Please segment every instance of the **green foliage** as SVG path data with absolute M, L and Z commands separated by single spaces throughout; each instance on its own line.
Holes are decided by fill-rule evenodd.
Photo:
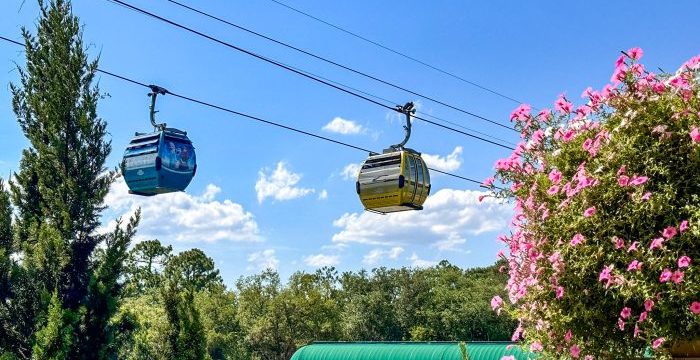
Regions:
M 34 345 L 33 350 L 33 359 L 61 360 L 68 359 L 70 353 L 73 340 L 73 324 L 75 317 L 70 310 L 63 308 L 58 296 L 55 292 L 51 298 L 49 305 L 47 318 L 45 323 L 37 332 L 37 341 Z
M 128 279 L 126 283 L 126 292 L 131 295 L 135 295 L 142 294 L 150 290 L 158 287 L 162 281 L 162 271 L 171 256 L 172 246 L 164 246 L 157 240 L 147 240 L 137 244 L 130 250 L 126 265 Z
M 12 105 L 20 127 L 30 145 L 23 151 L 19 170 L 10 183 L 10 202 L 16 213 L 13 227 L 8 235 L 11 213 L 5 189 L 0 191 L 0 336 L 0 353 L 25 359 L 36 358 L 105 359 L 116 350 L 110 347 L 116 335 L 109 321 L 116 311 L 121 293 L 124 260 L 139 217 L 130 220 L 126 231 L 116 230 L 111 234 L 96 235 L 105 198 L 116 172 L 106 170 L 105 161 L 112 147 L 106 139 L 106 122 L 97 116 L 98 89 L 93 83 L 97 68 L 97 60 L 89 60 L 84 47 L 78 18 L 73 15 L 69 1 L 55 0 L 46 3 L 39 1 L 41 11 L 35 36 L 23 28 L 26 59 L 25 68 L 19 67 L 19 83 L 11 85 Z M 12 262 L 11 254 L 22 260 Z M 100 244 L 104 245 L 102 250 L 96 250 Z

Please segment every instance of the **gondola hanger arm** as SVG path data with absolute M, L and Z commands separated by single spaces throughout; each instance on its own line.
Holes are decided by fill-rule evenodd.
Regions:
M 157 95 L 165 95 L 169 93 L 168 90 L 159 86 L 150 84 L 152 85 L 148 85 L 152 92 L 147 95 L 151 97 L 150 114 L 150 120 L 152 125 L 156 131 L 162 131 L 167 127 L 167 123 L 162 123 L 158 124 L 155 119 L 155 115 L 158 111 L 155 110 L 155 106 Z

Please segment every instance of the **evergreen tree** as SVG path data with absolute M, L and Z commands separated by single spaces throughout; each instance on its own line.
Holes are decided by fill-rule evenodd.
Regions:
M 14 234 L 16 245 L 11 251 L 17 252 L 23 260 L 11 266 L 8 289 L 2 299 L 5 317 L 0 312 L 0 333 L 7 333 L 10 339 L 5 343 L 0 341 L 0 352 L 11 352 L 21 358 L 90 359 L 108 357 L 113 336 L 109 321 L 115 311 L 127 249 L 138 222 L 138 216 L 132 219 L 125 230 L 116 229 L 113 233 L 102 235 L 96 234 L 103 202 L 116 173 L 105 169 L 105 161 L 111 150 L 110 142 L 105 140 L 106 123 L 97 116 L 98 87 L 92 85 L 98 65 L 96 60 L 89 60 L 84 48 L 78 18 L 72 14 L 70 3 L 65 0 L 53 0 L 47 4 L 39 0 L 41 11 L 35 36 L 23 28 L 27 69 L 19 68 L 19 84 L 11 84 L 13 108 L 20 126 L 30 145 L 22 154 L 19 171 L 10 185 L 11 201 L 16 210 Z M 105 246 L 99 253 L 96 249 L 101 242 Z M 0 242 L 4 238 L 0 226 Z

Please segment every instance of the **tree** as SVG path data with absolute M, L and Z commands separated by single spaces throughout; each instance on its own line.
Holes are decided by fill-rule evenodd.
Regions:
M 510 185 L 497 194 L 513 199 L 516 205 L 513 235 L 503 238 L 510 248 L 508 294 L 511 305 L 505 308 L 521 321 L 513 339 L 525 337 L 531 348 L 549 355 L 566 351 L 571 357 L 622 358 L 642 358 L 651 350 L 654 358 L 668 358 L 671 349 L 679 342 L 700 338 L 700 275 L 694 263 L 700 256 L 700 183 L 696 180 L 700 170 L 700 55 L 690 59 L 674 74 L 657 75 L 647 71 L 639 61 L 643 50 L 634 47 L 618 58 L 611 82 L 600 91 L 588 88 L 583 95 L 587 102 L 577 108 L 563 95 L 556 100 L 554 112 L 545 109 L 535 116 L 528 105 L 522 105 L 510 115 L 525 139 L 510 157 L 496 162 L 497 180 Z M 501 311 L 503 300 L 496 296 L 492 302 L 494 309 Z
M 132 295 L 138 295 L 158 287 L 162 281 L 161 273 L 171 256 L 172 246 L 164 246 L 157 240 L 147 240 L 136 244 L 130 252 L 127 261 L 127 292 Z
M 96 234 L 104 199 L 115 176 L 115 171 L 106 171 L 105 162 L 111 150 L 110 142 L 104 139 L 107 132 L 105 122 L 97 116 L 97 104 L 100 94 L 93 82 L 97 68 L 97 60 L 89 60 L 84 48 L 78 19 L 72 13 L 69 1 L 56 0 L 46 4 L 40 0 L 41 15 L 38 21 L 36 37 L 23 28 L 27 70 L 19 68 L 19 84 L 11 84 L 13 109 L 23 132 L 29 142 L 29 147 L 23 151 L 19 171 L 10 183 L 11 201 L 17 212 L 13 237 L 17 242 L 13 249 L 24 261 L 12 266 L 8 292 L 3 300 L 6 317 L 2 323 L 3 331 L 12 337 L 6 346 L 0 341 L 0 351 L 11 352 L 22 358 L 32 357 L 32 349 L 42 356 L 77 359 L 106 358 L 111 337 L 108 321 L 115 311 L 118 298 L 123 259 L 139 218 L 130 219 L 130 231 L 102 235 Z M 47 342 L 48 334 L 69 348 L 59 350 Z M 98 254 L 95 250 L 103 242 L 105 251 Z M 65 339 L 62 334 L 70 334 L 71 339 Z

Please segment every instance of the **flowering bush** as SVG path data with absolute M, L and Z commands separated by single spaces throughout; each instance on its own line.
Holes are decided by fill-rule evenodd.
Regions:
M 647 71 L 640 62 L 642 50 L 634 47 L 618 59 L 610 82 L 600 92 L 589 88 L 582 93 L 586 103 L 576 108 L 567 97 L 561 94 L 554 104 L 554 110 L 545 109 L 534 115 L 529 105 L 521 105 L 510 115 L 523 139 L 511 156 L 496 163 L 496 176 L 485 181 L 498 197 L 514 199 L 515 209 L 511 235 L 500 238 L 508 245 L 509 302 L 495 296 L 491 306 L 497 311 L 507 310 L 520 321 L 512 340 L 524 340 L 531 350 L 552 358 L 634 358 L 652 350 L 655 358 L 669 357 L 669 350 L 677 341 L 700 339 L 700 206 L 700 56 L 692 58 L 674 74 L 658 75 Z M 494 182 L 504 184 L 505 189 L 495 187 Z

